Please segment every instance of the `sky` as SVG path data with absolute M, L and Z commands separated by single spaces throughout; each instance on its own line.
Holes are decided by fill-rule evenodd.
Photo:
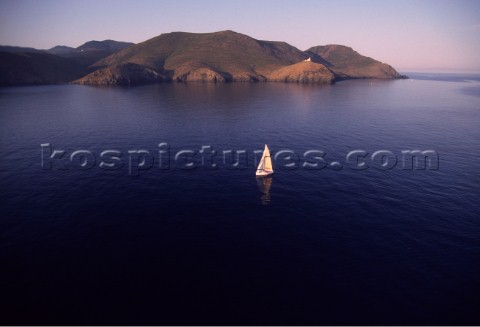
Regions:
M 264 40 L 284 41 L 302 50 L 318 45 L 339 44 L 350 46 L 360 53 L 389 64 L 401 72 L 422 71 L 465 71 L 480 72 L 480 0 L 399 0 L 395 1 L 359 0 L 305 0 L 271 1 L 261 0 L 249 1 L 185 0 L 181 1 L 125 0 L 0 0 L 0 45 L 28 46 L 45 50 L 56 45 L 79 46 L 87 41 L 111 39 L 138 43 L 163 33 L 182 31 L 200 33 L 224 30 L 231 30 Z

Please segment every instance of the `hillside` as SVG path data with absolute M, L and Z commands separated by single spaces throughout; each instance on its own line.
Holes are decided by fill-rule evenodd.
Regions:
M 334 82 L 335 76 L 326 66 L 322 64 L 309 61 L 302 61 L 292 65 L 286 66 L 274 71 L 268 75 L 268 81 L 285 82 L 291 82 L 314 83 L 330 83 Z
M 389 65 L 380 62 L 369 57 L 363 56 L 356 52 L 352 48 L 340 45 L 326 45 L 313 47 L 307 50 L 306 53 L 319 56 L 325 60 L 329 69 L 334 72 L 338 79 L 365 78 L 374 78 L 383 79 L 400 78 L 404 78 Z
M 60 56 L 74 53 L 77 50 L 74 48 L 66 46 L 59 45 L 57 46 L 56 46 L 45 51 L 47 52 L 54 55 L 58 55 Z
M 90 72 L 87 68 L 78 65 L 70 60 L 46 53 L 32 52 L 23 52 L 19 53 L 7 52 L 0 52 L 0 86 L 19 85 L 44 84 L 52 84 L 67 83 L 80 77 Z
M 164 34 L 115 53 L 97 62 L 92 66 L 98 68 L 96 72 L 79 79 L 74 83 L 99 85 L 112 84 L 135 84 L 142 81 L 142 71 L 146 74 L 143 80 L 146 83 L 153 81 L 203 81 L 218 82 L 241 81 L 272 81 L 314 83 L 331 83 L 337 80 L 349 78 L 400 78 L 399 74 L 390 66 L 360 55 L 350 48 L 339 46 L 314 47 L 304 52 L 284 42 L 262 41 L 230 30 L 212 33 L 194 33 L 176 32 Z M 312 62 L 303 62 L 310 57 Z M 156 76 L 152 80 L 152 73 Z
M 45 51 L 29 47 L 10 46 L 8 46 L 0 45 L 0 52 L 18 53 L 21 52 L 30 52 L 41 53 Z
M 1 85 L 44 84 L 73 82 L 78 84 L 101 85 L 131 85 L 171 81 L 182 82 L 247 82 L 264 81 L 310 83 L 332 83 L 339 80 L 357 78 L 373 78 L 394 79 L 403 77 L 389 65 L 361 55 L 349 47 L 338 45 L 318 46 L 302 51 L 284 42 L 258 40 L 231 30 L 211 33 L 197 33 L 175 32 L 163 34 L 138 44 L 110 40 L 100 41 L 89 41 L 76 48 L 57 46 L 48 50 L 0 46 L 0 59 Z M 305 61 L 308 57 L 312 61 Z
M 0 86 L 19 85 L 46 84 L 53 84 L 68 83 L 81 77 L 95 70 L 89 66 L 99 60 L 121 49 L 131 46 L 131 43 L 107 40 L 103 41 L 90 41 L 76 48 L 61 46 L 57 46 L 47 50 L 42 50 L 24 47 L 0 46 Z
M 85 43 L 82 45 L 76 48 L 77 51 L 90 51 L 94 50 L 101 51 L 107 50 L 108 51 L 116 51 L 124 49 L 129 47 L 134 44 L 130 42 L 123 42 L 112 40 L 97 41 L 93 40 Z
M 112 40 L 97 41 L 89 41 L 75 48 L 73 48 L 62 46 L 57 46 L 46 51 L 49 53 L 54 54 L 67 59 L 85 68 L 93 64 L 99 60 L 108 56 L 120 50 L 130 47 L 134 43 L 116 41 Z
M 114 74 L 113 71 L 118 71 L 120 66 L 131 63 L 152 69 L 166 78 L 175 81 L 213 81 L 217 82 L 236 81 L 259 81 L 266 80 L 266 75 L 279 68 L 296 63 L 306 58 L 305 53 L 290 45 L 283 42 L 259 41 L 248 36 L 230 31 L 222 31 L 222 32 L 197 34 L 193 33 L 177 32 L 164 34 L 118 52 L 98 62 L 93 66 L 103 69 L 101 74 L 106 76 Z M 77 81 L 78 83 L 99 84 L 109 84 L 105 81 L 96 79 L 91 75 Z

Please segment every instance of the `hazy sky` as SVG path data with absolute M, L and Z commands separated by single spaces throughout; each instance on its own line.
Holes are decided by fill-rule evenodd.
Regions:
M 140 42 L 160 34 L 174 31 L 209 32 L 229 29 L 260 39 L 285 41 L 303 50 L 315 45 L 340 44 L 351 46 L 360 53 L 390 64 L 401 71 L 422 70 L 465 70 L 480 71 L 480 0 L 421 0 L 375 1 L 347 0 L 309 1 L 305 0 L 271 1 L 189 1 L 161 1 L 83 0 L 79 1 L 51 0 L 0 0 L 0 45 L 28 46 L 45 49 L 58 45 L 78 46 L 89 40 L 112 39 L 122 41 Z

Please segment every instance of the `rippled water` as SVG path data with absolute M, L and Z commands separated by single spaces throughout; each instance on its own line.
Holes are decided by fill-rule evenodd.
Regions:
M 386 81 L 345 81 L 332 86 L 263 83 L 253 84 L 166 84 L 128 88 L 98 88 L 70 85 L 0 89 L 0 295 L 3 313 L 0 322 L 8 324 L 443 324 L 479 324 L 480 226 L 480 80 L 479 76 L 414 74 L 410 80 Z M 288 148 L 300 157 L 293 170 L 283 166 L 285 160 L 274 161 L 275 174 L 269 179 L 256 180 L 253 151 L 262 149 L 266 142 L 274 155 Z M 438 169 L 401 169 L 402 150 L 434 150 L 438 155 Z M 174 156 L 180 150 L 195 150 L 194 162 L 200 166 L 199 151 L 205 145 L 217 151 L 216 170 L 207 165 L 187 170 Z M 53 160 L 52 169 L 42 169 L 41 144 L 48 143 L 52 149 L 66 150 L 66 169 L 61 169 L 59 160 Z M 322 169 L 301 168 L 306 150 L 324 151 L 326 166 Z M 68 163 L 68 158 L 75 150 L 89 150 L 96 159 L 91 169 L 81 170 L 78 162 Z M 246 150 L 247 156 L 241 168 L 233 168 L 221 160 L 223 150 Z M 393 169 L 383 169 L 370 155 L 379 150 L 388 150 L 400 160 Z M 102 151 L 118 150 L 122 166 L 111 171 L 100 167 Z M 351 150 L 364 150 L 367 169 L 359 170 L 345 157 Z M 143 160 L 128 150 L 147 150 L 154 160 L 151 169 L 134 169 Z M 170 169 L 160 169 L 159 143 L 170 145 Z M 130 156 L 134 168 L 129 172 Z

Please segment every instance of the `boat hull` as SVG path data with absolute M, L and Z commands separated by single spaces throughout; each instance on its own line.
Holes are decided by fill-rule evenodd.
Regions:
M 272 171 L 266 170 L 262 170 L 260 171 L 256 171 L 256 176 L 267 176 L 273 174 L 273 169 Z

